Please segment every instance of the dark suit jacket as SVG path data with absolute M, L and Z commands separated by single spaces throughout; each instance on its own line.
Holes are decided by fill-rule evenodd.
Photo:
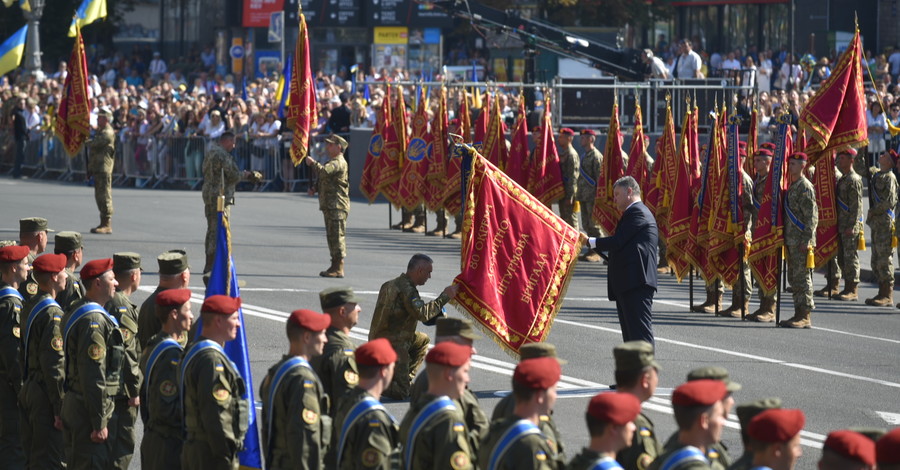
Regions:
M 610 300 L 616 300 L 616 297 L 632 289 L 645 286 L 657 289 L 657 270 L 658 234 L 655 218 L 642 202 L 637 202 L 624 211 L 618 223 L 613 236 L 596 239 L 595 252 L 608 252 L 608 295 Z

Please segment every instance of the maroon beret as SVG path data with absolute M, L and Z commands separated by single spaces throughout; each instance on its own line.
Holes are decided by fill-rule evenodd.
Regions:
M 723 399 L 727 393 L 727 389 L 725 384 L 722 380 L 702 379 L 687 382 L 676 388 L 672 395 L 672 401 L 673 405 L 682 406 L 710 406 Z
M 773 152 L 770 150 L 766 148 L 761 148 L 756 151 L 755 156 L 761 157 L 765 157 L 769 158 L 773 157 Z
M 50 273 L 58 273 L 65 269 L 67 261 L 67 258 L 65 254 L 55 254 L 47 253 L 38 257 L 32 262 L 32 266 L 35 271 Z
M 453 118 L 455 119 L 450 120 L 448 124 L 451 125 L 460 125 L 461 120 L 457 118 Z
M 104 259 L 99 259 L 90 261 L 83 266 L 80 272 L 80 275 L 83 280 L 87 280 L 96 278 L 113 269 L 113 258 L 106 258 Z
M 891 465 L 900 464 L 900 428 L 895 428 L 880 438 L 876 443 L 876 451 L 877 461 L 879 465 Z
M 158 293 L 155 299 L 157 305 L 165 307 L 179 307 L 189 301 L 191 297 L 191 293 L 190 289 L 183 288 L 181 289 L 167 289 Z
M 438 344 L 427 353 L 425 361 L 429 363 L 455 367 L 461 366 L 469 360 L 473 351 L 471 346 L 458 344 L 449 341 L 445 341 Z
M 838 430 L 830 433 L 825 440 L 824 447 L 831 450 L 848 459 L 872 466 L 876 465 L 876 455 L 875 442 L 864 435 L 853 431 L 845 430 Z
M 545 390 L 550 388 L 559 381 L 561 374 L 561 367 L 558 361 L 555 357 L 541 357 L 537 358 L 523 360 L 516 366 L 513 377 L 513 381 L 530 389 L 541 390 Z
M 236 312 L 241 306 L 241 301 L 240 297 L 233 298 L 233 297 L 222 295 L 214 295 L 206 298 L 201 307 L 201 313 L 208 313 L 224 315 L 230 315 Z
M 396 361 L 398 357 L 389 340 L 385 338 L 378 338 L 362 345 L 355 350 L 355 359 L 358 364 L 368 366 L 382 366 L 390 364 Z
M 738 147 L 742 149 L 746 149 L 748 145 L 747 142 L 743 141 L 739 141 L 738 143 Z
M 20 261 L 28 256 L 30 252 L 30 248 L 26 246 L 13 245 L 0 248 L 0 262 L 7 263 L 16 262 Z
M 850 148 L 848 148 L 837 152 L 837 155 L 846 154 L 856 157 L 858 153 L 856 149 Z
M 796 153 L 792 153 L 789 157 L 790 160 L 795 160 L 808 161 L 808 157 L 805 153 L 801 152 L 794 152 Z
M 288 320 L 290 323 L 308 330 L 317 332 L 322 331 L 329 327 L 331 323 L 331 316 L 308 309 L 299 309 L 292 312 Z
M 560 134 L 574 136 L 575 134 L 574 130 L 570 129 L 572 128 L 561 128 L 559 131 Z
M 770 409 L 762 412 L 753 418 L 750 422 L 748 428 L 748 435 L 752 438 L 758 441 L 772 443 L 780 443 L 787 442 L 800 432 L 805 424 L 805 415 L 800 409 Z
M 596 132 L 592 129 L 582 129 L 580 133 L 582 135 L 587 135 L 596 136 Z
M 629 393 L 615 392 L 597 394 L 590 400 L 587 411 L 588 415 L 602 422 L 606 422 L 622 426 L 632 421 L 640 414 L 641 408 L 641 404 L 637 397 Z
M 775 144 L 771 142 L 767 142 L 760 144 L 760 148 L 763 148 L 768 149 L 773 151 L 777 148 L 776 144 Z

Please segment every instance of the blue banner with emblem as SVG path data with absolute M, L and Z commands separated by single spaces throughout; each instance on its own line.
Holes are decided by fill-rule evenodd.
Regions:
M 244 397 L 249 403 L 249 421 L 248 430 L 243 443 L 243 450 L 239 453 L 240 469 L 262 469 L 262 456 L 259 437 L 253 385 L 249 356 L 249 350 L 246 336 L 243 312 L 239 309 L 240 326 L 235 339 L 226 343 L 224 349 L 226 354 L 236 367 L 246 384 Z M 219 212 L 215 257 L 206 292 L 206 297 L 214 295 L 226 295 L 232 297 L 240 297 L 236 273 L 231 252 L 231 239 L 229 222 L 223 212 Z M 202 322 L 197 330 L 202 333 Z

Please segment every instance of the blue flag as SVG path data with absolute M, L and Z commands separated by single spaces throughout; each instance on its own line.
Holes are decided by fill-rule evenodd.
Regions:
M 279 103 L 277 113 L 279 119 L 285 119 L 285 108 L 287 104 L 290 93 L 290 86 L 292 75 L 292 66 L 293 58 L 289 54 L 286 58 L 283 71 L 276 94 L 276 99 Z
M 262 455 L 258 431 L 253 382 L 251 372 L 248 347 L 243 312 L 239 310 L 240 325 L 235 339 L 226 343 L 224 347 L 227 356 L 236 366 L 246 384 L 246 391 L 243 398 L 249 401 L 249 422 L 248 431 L 243 443 L 243 449 L 239 454 L 240 467 L 250 469 L 262 469 Z M 229 222 L 223 212 L 219 212 L 215 257 L 206 292 L 206 297 L 214 295 L 226 295 L 232 297 L 240 297 L 235 268 L 231 254 L 231 239 Z M 198 328 L 198 334 L 202 332 L 202 322 Z
M 247 95 L 247 79 L 245 74 L 242 78 L 241 87 L 241 96 L 242 100 L 246 102 L 248 98 Z

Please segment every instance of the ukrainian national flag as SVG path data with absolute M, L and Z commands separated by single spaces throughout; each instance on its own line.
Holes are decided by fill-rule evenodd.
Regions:
M 252 380 L 247 339 L 245 331 L 245 324 L 242 310 L 239 310 L 240 325 L 236 338 L 226 343 L 224 347 L 226 354 L 236 367 L 245 381 L 246 391 L 243 398 L 249 401 L 249 423 L 248 430 L 243 443 L 243 450 L 239 453 L 240 469 L 262 469 L 262 455 L 260 445 L 255 404 L 254 389 L 254 381 Z M 219 218 L 217 233 L 215 257 L 206 292 L 206 297 L 214 295 L 226 295 L 232 297 L 240 296 L 231 250 L 230 224 L 224 213 L 221 209 L 218 214 Z M 197 331 L 202 333 L 202 322 Z
M 292 72 L 292 65 L 293 59 L 290 55 L 286 57 L 283 72 L 279 80 L 277 89 L 275 99 L 279 104 L 277 110 L 278 119 L 285 119 L 285 110 L 289 103 L 290 87 Z
M 80 28 L 92 23 L 101 18 L 107 17 L 107 0 L 83 0 L 76 12 L 75 18 L 73 18 L 68 34 L 69 37 L 75 37 L 76 33 L 76 24 Z
M 28 26 L 26 24 L 0 45 L 0 76 L 1 76 L 15 69 L 20 65 L 24 52 Z

